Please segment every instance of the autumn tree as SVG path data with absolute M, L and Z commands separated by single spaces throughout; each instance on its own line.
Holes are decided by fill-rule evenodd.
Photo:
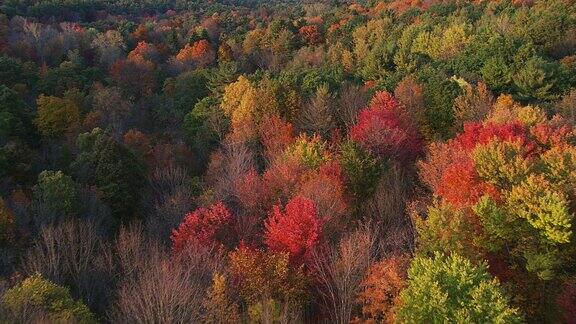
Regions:
M 120 88 L 124 89 L 125 93 L 134 98 L 141 96 L 151 96 L 155 90 L 156 84 L 156 73 L 154 63 L 146 59 L 141 55 L 131 55 L 127 60 L 122 59 L 117 61 L 111 66 L 110 73 L 112 78 Z
M 317 25 L 308 25 L 301 27 L 298 31 L 303 40 L 307 43 L 311 45 L 316 45 L 322 42 L 322 35 Z
M 216 242 L 218 236 L 222 237 L 226 225 L 231 222 L 232 216 L 226 207 L 222 203 L 218 203 L 208 208 L 200 208 L 186 215 L 183 221 L 178 228 L 174 230 L 171 236 L 173 251 L 177 253 L 187 248 L 187 246 L 196 244 L 209 245 Z
M 38 321 L 47 320 L 57 322 L 97 323 L 95 316 L 91 313 L 87 306 L 80 301 L 73 299 L 68 289 L 57 285 L 45 279 L 40 274 L 34 274 L 10 289 L 6 291 L 2 299 L 2 305 L 6 312 L 4 316 L 6 316 L 5 320 L 22 321 Z
M 203 304 L 205 314 L 203 318 L 203 323 L 237 323 L 241 320 L 238 311 L 238 307 L 230 298 L 230 288 L 226 281 L 226 277 L 220 274 L 216 273 L 213 277 L 212 285 L 207 292 L 207 297 Z
M 58 137 L 63 135 L 79 125 L 80 115 L 78 106 L 71 99 L 46 96 L 40 95 L 37 101 L 37 116 L 35 121 L 38 128 L 44 137 Z
M 230 260 L 230 269 L 240 295 L 248 305 L 250 316 L 253 320 L 260 321 L 266 318 L 270 320 L 278 320 L 285 318 L 294 320 L 300 318 L 301 308 L 307 304 L 307 288 L 309 280 L 305 275 L 301 267 L 294 268 L 290 266 L 288 253 L 278 253 L 266 252 L 246 247 L 242 245 L 229 254 Z
M 378 322 L 392 323 L 395 321 L 397 308 L 401 305 L 399 301 L 400 292 L 406 287 L 407 271 L 410 261 L 406 255 L 388 257 L 371 265 L 366 276 L 361 285 L 361 291 L 358 295 L 358 302 L 362 307 L 362 319 Z
M 386 158 L 402 160 L 409 160 L 417 158 L 422 149 L 421 140 L 416 130 L 412 129 L 408 126 L 404 125 L 398 114 L 398 106 L 396 100 L 388 92 L 379 92 L 374 97 L 369 107 L 362 110 L 359 115 L 358 122 L 350 131 L 351 138 L 372 153 L 380 158 Z
M 313 201 L 302 197 L 295 197 L 286 204 L 284 212 L 279 205 L 274 206 L 265 224 L 266 230 L 264 237 L 265 242 L 267 246 L 271 251 L 288 253 L 291 259 L 295 262 L 300 264 L 305 261 L 309 257 L 312 250 L 320 241 L 321 229 L 322 224 L 318 216 L 316 207 Z
M 491 278 L 486 269 L 486 265 L 475 266 L 468 260 L 456 254 L 446 257 L 436 253 L 433 258 L 417 257 L 413 260 L 408 271 L 407 287 L 400 293 L 400 307 L 397 315 L 399 321 L 416 322 L 435 322 L 440 321 L 473 322 L 481 321 L 515 323 L 521 323 L 523 319 L 518 309 L 511 307 L 509 299 L 498 281 Z
M 188 44 L 176 55 L 176 59 L 180 62 L 187 65 L 192 64 L 197 67 L 206 67 L 212 64 L 215 60 L 215 56 L 216 54 L 211 45 L 207 40 L 203 39 L 193 43 L 192 45 Z
M 232 129 L 234 136 L 241 139 L 245 139 L 253 137 L 255 135 L 254 120 L 256 108 L 256 89 L 246 77 L 240 76 L 236 82 L 229 84 L 226 88 L 222 99 L 221 106 L 225 114 L 230 117 L 232 125 Z

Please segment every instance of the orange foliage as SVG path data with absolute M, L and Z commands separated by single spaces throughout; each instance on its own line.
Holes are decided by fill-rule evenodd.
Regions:
M 480 198 L 486 194 L 497 200 L 499 199 L 499 192 L 495 187 L 481 180 L 478 175 L 472 160 L 465 160 L 450 165 L 445 169 L 440 182 L 437 188 L 437 194 L 442 197 L 446 201 L 457 207 L 469 206 L 477 203 Z
M 311 45 L 315 45 L 321 43 L 322 41 L 322 36 L 320 32 L 319 27 L 316 25 L 306 25 L 308 26 L 304 26 L 299 29 L 299 34 L 307 43 Z
M 365 279 L 362 284 L 362 290 L 358 297 L 358 301 L 362 306 L 362 316 L 365 321 L 371 323 L 395 323 L 395 309 L 397 305 L 399 295 L 405 285 L 410 258 L 407 256 L 395 256 L 375 263 L 371 266 Z
M 243 243 L 236 250 L 230 253 L 230 270 L 233 275 L 240 294 L 248 303 L 254 303 L 272 298 L 281 300 L 301 303 L 304 296 L 307 283 L 307 279 L 301 269 L 290 269 L 288 261 L 288 255 L 285 253 L 272 253 L 246 247 Z
M 194 64 L 199 67 L 204 67 L 208 66 L 214 62 L 215 58 L 215 54 L 210 44 L 207 40 L 202 39 L 202 40 L 197 41 L 191 45 L 187 43 L 184 48 L 180 50 L 178 54 L 176 55 L 176 59 L 182 63 L 187 64 Z

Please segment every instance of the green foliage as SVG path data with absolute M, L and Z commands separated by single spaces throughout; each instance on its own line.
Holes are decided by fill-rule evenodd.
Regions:
M 31 129 L 30 118 L 25 105 L 23 101 L 16 92 L 1 84 L 0 85 L 0 145 L 5 143 L 6 140 L 15 136 L 23 136 L 29 134 Z
M 572 231 L 571 227 L 574 216 L 569 210 L 569 202 L 563 192 L 555 190 L 552 184 L 546 180 L 542 176 L 532 175 L 519 185 L 513 187 L 508 198 L 508 203 L 510 210 L 514 210 L 517 216 L 527 220 L 533 227 L 541 232 L 543 237 L 554 243 L 567 243 L 571 241 Z
M 37 117 L 35 120 L 37 126 L 42 135 L 48 137 L 58 137 L 63 135 L 78 124 L 80 119 L 80 114 L 78 106 L 73 101 L 56 97 L 49 97 L 41 95 L 37 101 L 38 106 L 37 111 Z
M 340 163 L 346 175 L 347 187 L 358 203 L 364 201 L 373 195 L 375 191 L 384 167 L 380 161 L 353 141 L 347 141 L 340 146 Z
M 425 83 L 424 92 L 424 96 L 426 107 L 426 121 L 427 119 L 426 131 L 431 133 L 432 138 L 436 137 L 443 139 L 449 138 L 452 132 L 454 120 L 453 102 L 461 93 L 461 88 L 455 81 L 443 78 L 441 74 L 429 70 L 423 72 L 421 77 Z
M 33 71 L 29 63 L 23 63 L 19 60 L 5 55 L 0 55 L 0 84 L 3 84 L 9 87 L 11 87 L 17 84 L 27 84 L 31 86 L 35 84 L 37 77 Z
M 208 79 L 208 72 L 205 70 L 195 70 L 178 75 L 175 79 L 166 79 L 164 86 L 164 93 L 174 100 L 174 106 L 177 116 L 182 116 L 192 108 L 196 103 L 209 94 L 209 91 L 207 87 Z
M 136 210 L 141 193 L 140 192 L 144 184 L 144 175 L 145 169 L 142 163 L 133 152 L 119 143 L 99 128 L 95 128 L 89 133 L 85 133 L 78 136 L 77 145 L 80 152 L 71 166 L 75 174 L 83 183 L 96 186 L 101 198 L 112 208 L 112 213 L 118 220 L 126 221 L 135 216 Z
M 532 57 L 526 62 L 522 62 L 523 66 L 513 77 L 514 83 L 517 89 L 519 98 L 526 100 L 534 99 L 539 100 L 547 100 L 556 98 L 558 96 L 552 91 L 555 89 L 557 81 L 554 77 L 555 72 L 553 69 L 555 66 L 538 57 Z
M 424 220 L 417 218 L 415 221 L 416 229 L 418 233 L 418 252 L 423 255 L 438 251 L 446 254 L 457 253 L 472 258 L 477 255 L 477 250 L 469 239 L 476 236 L 475 226 L 474 222 L 465 211 L 453 207 L 449 204 L 445 204 L 437 202 L 428 209 L 427 218 Z
M 55 323 L 66 323 L 70 322 L 79 323 L 97 323 L 94 316 L 87 307 L 81 301 L 77 301 L 72 298 L 68 289 L 54 284 L 51 282 L 42 278 L 39 274 L 34 274 L 17 285 L 6 291 L 2 299 L 5 308 L 10 312 L 16 314 L 23 312 L 28 312 L 31 316 L 35 312 L 45 315 L 46 320 Z
M 472 155 L 478 175 L 484 180 L 501 188 L 511 188 L 512 185 L 517 184 L 524 180 L 532 170 L 533 166 L 530 160 L 524 158 L 525 150 L 521 143 L 515 142 L 505 142 L 493 141 L 486 145 L 479 146 L 473 151 Z
M 480 71 L 482 78 L 490 87 L 493 91 L 498 92 L 504 92 L 508 91 L 511 85 L 512 81 L 512 72 L 511 68 L 508 64 L 503 57 L 492 57 L 483 62 L 484 64 Z
M 398 321 L 404 323 L 519 323 L 523 321 L 519 311 L 509 305 L 509 300 L 499 283 L 496 279 L 491 279 L 484 264 L 475 267 L 469 260 L 455 254 L 445 257 L 437 253 L 433 258 L 417 257 L 413 260 L 408 271 L 408 284 L 406 289 L 400 293 L 401 304 L 398 314 Z
M 77 190 L 76 185 L 70 176 L 65 175 L 62 171 L 42 171 L 38 177 L 38 182 L 33 188 L 33 196 L 35 204 L 40 208 L 42 213 L 49 213 L 58 215 L 61 217 L 67 217 L 73 214 L 77 209 Z

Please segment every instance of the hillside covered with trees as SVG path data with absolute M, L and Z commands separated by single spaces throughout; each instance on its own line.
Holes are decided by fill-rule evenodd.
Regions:
M 576 3 L 572 0 L 337 0 L 333 1 L 259 0 L 0 0 L 0 323 L 576 323 L 576 101 Z

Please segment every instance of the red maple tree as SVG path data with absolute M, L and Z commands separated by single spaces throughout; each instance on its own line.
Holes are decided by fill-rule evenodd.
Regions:
M 266 231 L 264 235 L 265 243 L 270 250 L 274 252 L 286 252 L 290 254 L 290 259 L 294 262 L 299 264 L 304 262 L 309 255 L 311 251 L 318 243 L 320 239 L 321 224 L 318 218 L 316 206 L 312 200 L 298 196 L 287 202 L 283 213 L 280 206 L 275 205 L 265 224 Z
M 171 238 L 173 245 L 173 252 L 179 252 L 183 250 L 188 246 L 195 244 L 205 245 L 213 243 L 217 236 L 221 231 L 232 219 L 232 215 L 223 203 L 219 202 L 208 208 L 200 208 L 186 215 L 183 221 L 177 229 L 173 231 Z

